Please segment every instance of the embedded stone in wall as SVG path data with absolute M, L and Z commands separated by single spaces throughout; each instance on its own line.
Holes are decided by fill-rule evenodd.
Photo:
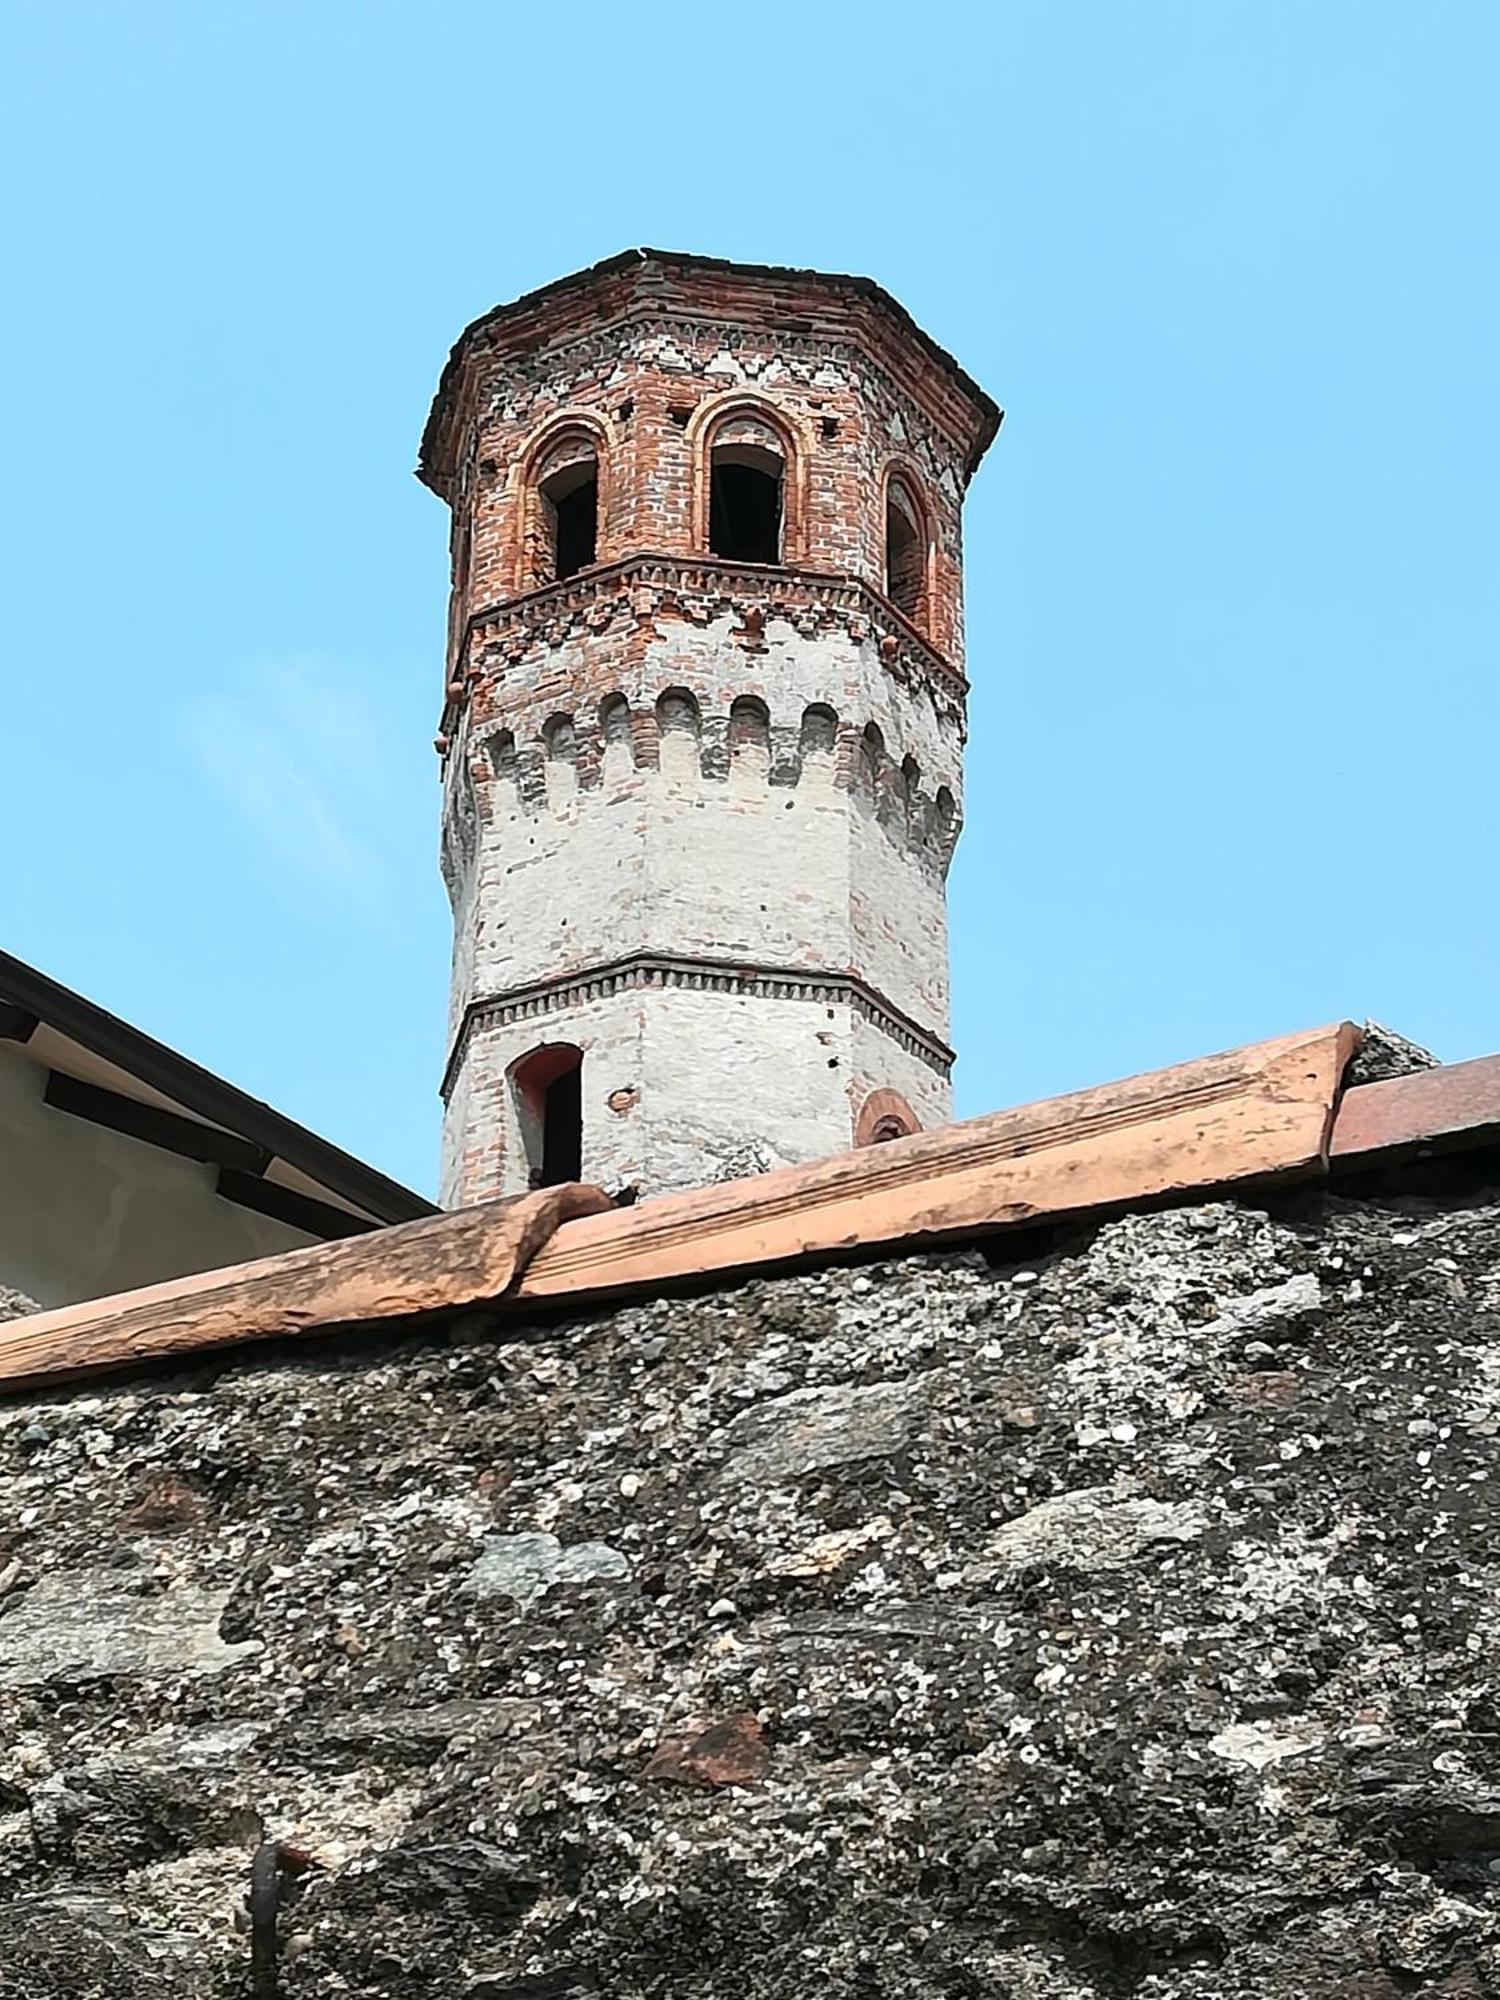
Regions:
M 19 1592 L 0 1619 L 0 1687 L 22 1688 L 103 1678 L 215 1675 L 259 1648 L 253 1641 L 225 1644 L 218 1629 L 230 1592 L 180 1583 L 164 1588 L 143 1575 L 134 1586 L 117 1571 L 86 1569 L 50 1573 Z
M 1448 1164 L 1425 1188 L 1368 1200 L 1293 1190 L 1274 1211 L 1228 1201 L 1124 1218 L 1036 1245 L 884 1258 L 493 1330 L 470 1321 L 232 1360 L 0 1408 L 0 1522 L 30 1587 L 0 1597 L 0 1639 L 45 1581 L 113 1585 L 170 1568 L 201 1636 L 232 1577 L 223 1628 L 261 1641 L 218 1671 L 0 1685 L 0 1992 L 29 2000 L 209 2000 L 245 1989 L 250 1952 L 234 1921 L 262 1837 L 297 1838 L 320 1864 L 282 1920 L 284 2000 L 388 2000 L 408 1994 L 779 2000 L 815 1984 L 831 2000 L 1478 2000 L 1500 1990 L 1500 1617 L 1500 1342 L 1490 1304 L 1500 1236 L 1493 1194 Z M 214 1484 L 214 1506 L 143 1560 L 120 1528 L 149 1476 L 194 1466 Z M 514 1590 L 475 1596 L 466 1583 L 498 1545 Z M 611 1573 L 561 1583 L 555 1566 L 584 1549 Z

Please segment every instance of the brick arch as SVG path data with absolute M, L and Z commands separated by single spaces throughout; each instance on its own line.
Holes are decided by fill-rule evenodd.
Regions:
M 528 1186 L 553 1185 L 581 1178 L 583 1133 L 581 1083 L 585 1052 L 578 1044 L 562 1040 L 540 1043 L 511 1063 L 506 1071 L 516 1132 L 525 1161 Z
M 884 734 L 879 724 L 872 720 L 865 724 L 858 738 L 856 761 L 853 774 L 855 791 L 875 806 L 879 806 L 888 787 L 891 762 Z
M 577 753 L 577 735 L 574 717 L 569 711 L 555 711 L 543 722 L 539 733 L 546 755 L 551 758 L 573 758 Z
M 596 563 L 609 560 L 613 551 L 611 525 L 614 497 L 610 463 L 611 430 L 595 410 L 571 407 L 553 414 L 532 434 L 517 457 L 510 570 L 514 595 L 539 587 L 535 571 L 540 531 L 540 482 L 566 465 L 569 446 L 591 452 L 597 469 L 597 532 Z
M 882 551 L 881 591 L 891 605 L 922 637 L 930 637 L 935 542 L 930 507 L 922 474 L 909 458 L 893 456 L 885 465 L 880 486 L 879 545 Z M 909 523 L 916 541 L 909 574 L 901 579 L 891 576 L 890 526 L 893 512 L 903 516 Z
M 683 685 L 672 685 L 662 690 L 655 701 L 653 715 L 655 730 L 655 761 L 663 777 L 680 783 L 689 779 L 696 783 L 702 768 L 703 713 L 697 694 Z
M 792 414 L 780 404 L 763 395 L 737 388 L 707 399 L 697 406 L 687 428 L 693 475 L 692 546 L 705 555 L 709 550 L 710 458 L 718 437 L 738 419 L 760 422 L 781 442 L 783 463 L 781 550 L 781 566 L 797 565 L 806 559 L 807 531 L 806 493 L 811 443 Z
M 945 866 L 956 843 L 959 829 L 959 812 L 954 794 L 946 784 L 940 784 L 934 796 L 932 819 L 934 835 L 939 854 Z
M 799 728 L 799 748 L 803 757 L 813 754 L 825 755 L 831 762 L 835 754 L 840 725 L 836 711 L 826 703 L 814 702 L 804 707 Z
M 855 1126 L 854 1145 L 861 1148 L 917 1133 L 923 1128 L 906 1098 L 894 1089 L 882 1087 L 871 1092 L 860 1109 Z

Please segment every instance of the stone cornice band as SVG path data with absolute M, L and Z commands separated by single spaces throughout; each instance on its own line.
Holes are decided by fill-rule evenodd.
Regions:
M 626 609 L 637 617 L 677 607 L 688 617 L 707 617 L 720 605 L 731 609 L 749 599 L 757 610 L 791 621 L 839 622 L 856 638 L 876 633 L 884 661 L 894 671 L 902 661 L 931 678 L 962 711 L 969 684 L 962 673 L 866 582 L 846 574 L 785 566 L 736 565 L 696 556 L 640 553 L 589 568 L 562 582 L 548 584 L 469 615 L 461 659 L 469 663 L 476 648 L 516 646 L 523 650 L 540 639 L 553 643 L 576 625 L 601 630 L 617 613 L 607 600 L 630 595 Z M 444 744 L 459 705 L 450 699 L 443 711 Z
M 623 991 L 645 986 L 734 993 L 750 996 L 848 1005 L 941 1076 L 947 1076 L 956 1057 L 948 1046 L 854 974 L 824 969 L 805 970 L 676 955 L 636 954 L 473 1000 L 465 1010 L 439 1088 L 447 1100 L 474 1029 L 542 1017 Z

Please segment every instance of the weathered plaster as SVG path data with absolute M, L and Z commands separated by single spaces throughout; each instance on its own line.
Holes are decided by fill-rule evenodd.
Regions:
M 248 1944 L 234 1923 L 262 1837 L 301 1840 L 320 1864 L 281 1919 L 283 2000 L 791 2000 L 1482 2000 L 1500 1990 L 1500 1568 L 1495 1525 L 1500 1479 L 1500 1209 L 1449 1163 L 1424 1198 L 1290 1194 L 1276 1213 L 1229 1202 L 1124 1217 L 1020 1256 L 966 1250 L 815 1271 L 530 1324 L 468 1316 L 397 1342 L 363 1334 L 11 1402 L 0 1414 L 0 1988 L 24 2000 L 227 2000 L 246 1991 Z

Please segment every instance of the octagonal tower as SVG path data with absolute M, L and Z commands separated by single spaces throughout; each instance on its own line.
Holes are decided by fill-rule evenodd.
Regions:
M 950 1117 L 945 879 L 961 817 L 964 722 L 960 515 L 966 484 L 1001 421 L 994 403 L 869 280 L 634 250 L 495 310 L 465 330 L 446 365 L 422 444 L 420 477 L 451 506 L 452 585 L 443 719 L 443 866 L 455 923 L 441 1198 L 457 1205 L 580 1175 L 621 1195 L 647 1195 L 832 1153 Z

